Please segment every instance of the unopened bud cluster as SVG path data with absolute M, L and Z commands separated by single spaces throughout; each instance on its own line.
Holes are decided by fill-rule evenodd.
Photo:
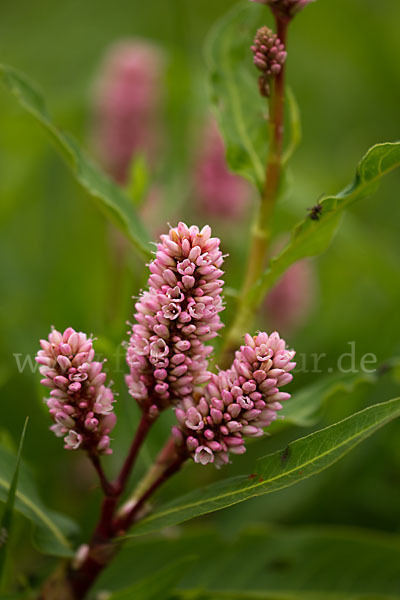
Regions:
M 114 427 L 116 419 L 113 409 L 114 397 L 110 388 L 105 386 L 106 375 L 103 371 L 103 363 L 94 361 L 94 352 L 92 339 L 70 327 L 62 333 L 53 328 L 47 340 L 40 340 L 41 350 L 37 353 L 36 361 L 41 365 L 39 370 L 43 377 L 41 383 L 50 389 L 50 398 L 44 399 L 55 424 L 50 427 L 57 437 L 63 437 L 66 450 L 74 450 L 81 448 L 95 454 L 111 454 L 109 433 Z
M 267 27 L 263 26 L 258 30 L 251 49 L 254 56 L 253 60 L 255 65 L 262 73 L 259 80 L 259 86 L 261 94 L 267 97 L 270 95 L 270 80 L 280 73 L 287 56 L 284 45 L 275 33 Z
M 281 402 L 291 397 L 288 393 L 281 392 L 280 388 L 292 380 L 291 370 L 296 366 L 293 360 L 295 352 L 287 350 L 285 342 L 276 332 L 268 336 L 265 332 L 253 337 L 246 333 L 245 344 L 237 351 L 232 368 L 212 376 L 211 382 L 205 387 L 203 396 L 196 403 L 193 399 L 187 399 L 175 410 L 179 425 L 172 430 L 178 447 L 182 447 L 200 464 L 214 463 L 217 467 L 229 462 L 229 454 L 243 454 L 246 450 L 244 437 L 258 437 L 263 435 L 263 428 L 271 424 L 277 417 L 277 413 L 282 407 Z

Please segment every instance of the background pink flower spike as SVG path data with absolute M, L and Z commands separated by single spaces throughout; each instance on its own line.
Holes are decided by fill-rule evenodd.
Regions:
M 312 312 L 318 300 L 319 290 L 317 275 L 314 263 L 308 259 L 304 259 L 292 265 L 282 276 L 268 294 L 263 304 L 267 320 L 267 324 L 277 329 L 285 335 L 292 335 L 305 324 Z M 283 235 L 272 247 L 271 256 L 278 255 L 287 242 L 287 238 Z
M 252 192 L 250 184 L 241 177 L 230 172 L 226 160 L 224 142 L 214 119 L 210 119 L 203 131 L 203 138 L 200 143 L 200 150 L 195 161 L 193 177 L 194 181 L 194 194 L 203 213 L 210 216 L 219 217 L 224 219 L 228 218 L 233 220 L 241 217 L 248 206 Z
M 101 162 L 112 177 L 120 184 L 126 183 L 129 167 L 135 154 L 142 152 L 151 163 L 156 158 L 160 144 L 162 87 L 162 78 L 164 58 L 160 49 L 149 42 L 138 40 L 129 40 L 115 43 L 108 51 L 101 66 L 97 81 L 94 87 L 94 117 L 93 134 L 95 148 Z

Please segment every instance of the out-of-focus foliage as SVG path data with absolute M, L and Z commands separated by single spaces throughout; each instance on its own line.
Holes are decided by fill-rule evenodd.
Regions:
M 34 540 L 37 546 L 45 553 L 63 556 L 69 556 L 73 555 L 73 549 L 67 538 L 68 535 L 77 533 L 77 526 L 69 519 L 48 509 L 41 500 L 29 469 L 23 465 L 19 475 L 20 451 L 15 462 L 12 455 L 3 448 L 0 448 L 0 500 L 9 501 L 11 493 L 12 502 L 11 509 L 13 508 L 33 523 L 36 528 Z M 18 489 L 13 489 L 16 485 L 15 481 L 16 473 L 18 478 Z M 2 527 L 8 531 L 10 525 L 3 523 Z
M 118 563 L 110 568 L 108 575 L 104 575 L 97 585 L 98 589 L 113 589 L 115 585 L 126 585 L 132 576 L 129 565 L 136 564 L 138 570 L 144 577 L 163 565 L 169 552 L 175 556 L 196 553 L 202 568 L 198 569 L 195 564 L 186 567 L 179 589 L 183 597 L 192 598 L 188 590 L 199 590 L 199 598 L 212 598 L 262 598 L 308 598 L 360 599 L 364 597 L 398 598 L 399 580 L 398 564 L 400 548 L 400 537 L 381 534 L 369 537 L 366 532 L 348 529 L 320 527 L 276 528 L 260 527 L 256 530 L 248 530 L 233 542 L 208 530 L 196 530 L 186 535 L 179 531 L 173 536 L 158 536 L 137 540 L 136 546 L 125 549 Z
M 188 558 L 169 564 L 156 573 L 152 572 L 149 576 L 130 587 L 117 592 L 110 597 L 110 600 L 130 600 L 137 597 L 141 600 L 158 600 L 162 594 L 165 597 L 172 593 L 176 586 L 183 577 L 185 570 L 188 568 L 188 564 L 194 559 Z
M 116 222 L 127 235 L 141 254 L 145 257 L 149 255 L 147 234 L 134 208 L 120 188 L 102 173 L 85 155 L 74 140 L 69 136 L 60 132 L 50 119 L 45 102 L 41 94 L 27 78 L 17 71 L 7 66 L 0 66 L 0 72 L 2 80 L 9 91 L 17 98 L 20 103 L 45 129 L 63 157 L 70 166 L 77 180 L 89 195 L 93 196 L 99 203 L 100 207 L 104 209 Z
M 252 64 L 249 60 L 249 42 L 265 17 L 265 7 L 251 5 L 244 3 L 220 20 L 209 35 L 207 47 L 207 57 L 211 80 L 212 99 L 225 140 L 227 159 L 231 169 L 244 176 L 261 189 L 263 185 L 268 147 L 267 124 L 267 108 L 265 100 L 260 95 L 250 71 Z
M 114 231 L 87 194 L 74 181 L 35 122 L 3 89 L 0 93 L 0 392 L 3 399 L 1 445 L 15 448 L 25 415 L 31 418 L 23 456 L 35 470 L 35 477 L 45 504 L 83 523 L 82 539 L 87 539 L 96 518 L 100 493 L 89 463 L 81 456 L 63 451 L 61 443 L 46 431 L 50 421 L 43 408 L 33 356 L 50 325 L 93 331 L 119 394 L 113 456 L 105 460 L 108 473 L 114 472 L 130 440 L 139 413 L 124 388 L 124 350 L 121 346 L 133 308 L 132 295 L 137 295 L 145 279 L 142 261 L 127 251 L 115 257 Z M 193 589 L 230 594 L 219 575 L 223 571 L 236 590 L 251 591 L 308 598 L 330 591 L 346 598 L 398 597 L 398 537 L 347 530 L 339 534 L 318 526 L 328 524 L 400 532 L 400 471 L 399 422 L 395 420 L 326 472 L 292 487 L 202 518 L 212 530 L 209 537 L 190 534 L 190 525 L 169 530 L 168 537 L 144 538 L 118 560 L 98 589 L 119 589 L 130 586 L 174 558 L 188 556 L 196 546 L 203 568 L 211 553 L 219 553 L 199 580 L 190 571 L 178 597 L 210 598 Z M 0 61 L 26 73 L 43 87 L 54 122 L 73 135 L 90 154 L 91 92 L 98 63 L 109 44 L 123 37 L 145 37 L 164 47 L 167 59 L 164 110 L 166 138 L 162 164 L 145 175 L 161 189 L 161 202 L 145 221 L 153 236 L 180 218 L 203 225 L 208 221 L 230 256 L 226 262 L 227 288 L 237 289 L 242 278 L 252 207 L 239 223 L 204 215 L 192 201 L 191 169 L 201 126 L 210 109 L 203 44 L 210 27 L 234 5 L 234 0 L 150 0 L 146 3 L 122 0 L 53 3 L 49 0 L 11 2 L 5 0 L 0 21 Z M 276 234 L 290 231 L 322 194 L 330 196 L 346 185 L 359 158 L 375 143 L 396 141 L 399 135 L 399 36 L 400 6 L 397 0 L 317 0 L 297 16 L 289 35 L 288 80 L 300 107 L 304 140 L 293 157 L 275 218 Z M 398 395 L 399 380 L 384 374 L 386 360 L 400 353 L 399 174 L 386 179 L 374 197 L 351 206 L 328 250 L 313 262 L 318 274 L 319 290 L 314 310 L 306 324 L 287 340 L 302 358 L 291 389 L 295 403 L 296 391 L 315 385 L 321 399 L 327 378 L 337 376 L 338 357 L 354 349 L 354 366 L 350 354 L 341 362 L 349 370 L 359 369 L 363 355 L 373 352 L 382 373 L 375 385 L 361 383 L 352 394 L 331 393 L 318 416 L 320 428 L 367 406 Z M 51 569 L 50 559 L 41 557 L 27 537 L 27 520 L 16 515 L 13 538 L 14 574 L 22 589 L 31 589 Z M 316 423 L 308 421 L 255 442 L 221 474 L 227 478 L 250 471 L 257 457 L 271 453 L 306 433 Z M 221 473 L 191 465 L 162 491 L 160 502 L 218 480 Z M 137 475 L 148 465 L 168 433 L 173 417 L 167 412 L 155 427 L 143 452 Z M 258 527 L 257 540 L 242 539 L 240 535 L 249 525 Z M 264 531 L 270 522 L 288 526 L 284 533 Z M 269 318 L 261 309 L 256 326 L 261 329 Z M 225 313 L 229 322 L 236 307 L 232 297 Z M 311 524 L 311 531 L 292 529 L 292 525 Z M 265 9 L 265 23 L 273 24 Z M 323 355 L 315 367 L 315 354 Z M 253 5 L 259 15 L 263 7 Z
M 28 420 L 26 417 L 19 444 L 16 462 L 11 481 L 9 485 L 0 525 L 1 538 L 0 545 L 0 588 L 3 588 L 5 581 L 5 569 L 7 557 L 7 552 L 9 547 L 12 524 L 19 476 L 19 471 L 23 446 Z

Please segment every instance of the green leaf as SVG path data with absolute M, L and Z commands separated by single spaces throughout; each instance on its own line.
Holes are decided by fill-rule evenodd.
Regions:
M 200 556 L 201 570 L 193 571 L 183 582 L 183 587 L 197 587 L 232 598 L 250 598 L 258 593 L 263 598 L 295 597 L 306 600 L 327 598 L 331 600 L 362 597 L 372 594 L 389 597 L 400 596 L 400 574 L 397 566 L 400 555 L 399 536 L 380 535 L 376 532 L 359 531 L 348 528 L 301 528 L 261 530 L 248 533 L 216 552 L 207 560 L 206 555 Z M 237 565 L 241 564 L 241 557 L 246 557 L 247 569 L 238 569 Z M 351 564 L 351 570 L 345 567 Z M 226 576 L 220 577 L 222 571 Z
M 259 73 L 253 64 L 251 46 L 257 29 L 265 23 L 266 12 L 264 7 L 246 2 L 236 6 L 215 24 L 206 40 L 205 51 L 210 83 L 211 99 L 225 144 L 227 161 L 231 170 L 243 176 L 262 190 L 265 177 L 265 168 L 268 152 L 268 101 L 260 95 L 257 82 Z M 289 145 L 284 155 L 284 164 L 288 161 L 301 139 L 300 112 L 293 93 L 289 88 L 287 92 L 287 112 L 290 135 Z
M 301 142 L 302 134 L 300 111 L 297 101 L 291 88 L 287 88 L 287 101 L 289 117 L 290 133 L 290 137 L 288 146 L 283 155 L 283 164 L 287 163 Z
M 121 577 L 124 582 L 128 581 L 130 564 L 146 577 L 164 565 L 170 556 L 180 558 L 195 550 L 198 560 L 187 568 L 174 597 L 210 600 L 219 598 L 249 600 L 255 598 L 262 600 L 292 599 L 301 600 L 347 600 L 400 598 L 400 535 L 347 527 L 331 526 L 269 527 L 257 522 L 253 528 L 247 530 L 238 537 L 231 538 L 229 528 L 221 535 L 208 528 L 174 530 L 174 535 L 157 535 L 134 539 L 134 543 L 126 546 L 99 584 L 98 589 L 108 589 L 107 585 Z
M 110 600 L 158 600 L 161 598 L 168 598 L 169 592 L 170 594 L 182 578 L 187 568 L 188 564 L 195 558 L 187 557 L 181 560 L 176 561 L 159 571 L 143 579 L 137 583 L 124 590 L 118 591 L 111 595 Z
M 259 281 L 248 294 L 247 301 L 251 306 L 256 306 L 284 272 L 294 263 L 303 258 L 317 255 L 325 251 L 334 236 L 344 210 L 351 206 L 356 201 L 372 194 L 377 190 L 382 177 L 400 166 L 400 142 L 378 144 L 372 147 L 359 163 L 353 183 L 335 196 L 325 196 L 320 202 L 321 210 L 318 220 L 312 220 L 309 215 L 294 228 L 291 238 L 288 244 L 279 255 L 271 260 L 268 268 L 264 273 Z
M 195 590 L 187 590 L 189 591 L 177 592 L 170 600 L 399 600 L 400 596 L 387 595 L 355 594 L 351 593 L 339 594 L 328 592 L 306 592 L 305 594 L 296 592 L 291 594 L 281 593 L 272 594 L 261 592 L 207 592 Z
M 144 154 L 137 154 L 135 157 L 130 166 L 129 177 L 129 182 L 127 188 L 127 193 L 133 202 L 134 206 L 141 206 L 141 205 L 145 199 L 150 187 L 150 179 L 149 166 Z
M 106 212 L 127 236 L 141 255 L 146 259 L 150 257 L 150 253 L 147 233 L 132 203 L 123 191 L 90 160 L 71 136 L 60 131 L 51 120 L 43 97 L 35 85 L 23 74 L 9 66 L 0 65 L 0 77 L 5 86 L 19 102 L 21 106 L 35 118 L 44 128 L 49 135 L 58 150 L 72 171 L 76 179 L 89 195 L 95 199 L 102 210 Z
M 19 471 L 23 445 L 29 418 L 27 417 L 24 424 L 20 440 L 14 472 L 8 492 L 0 527 L 0 582 L 3 581 L 4 571 L 9 543 L 13 516 L 16 493 L 18 483 Z
M 14 509 L 32 522 L 35 526 L 34 540 L 39 550 L 46 554 L 69 557 L 73 555 L 73 550 L 67 536 L 77 534 L 77 526 L 71 519 L 47 509 L 41 500 L 36 489 L 30 470 L 21 462 L 18 487 L 16 491 Z M 10 490 L 15 469 L 15 456 L 5 449 L 0 447 L 0 501 L 6 502 Z
M 250 47 L 257 29 L 262 24 L 265 17 L 265 7 L 241 3 L 215 24 L 208 37 L 205 50 L 211 86 L 211 97 L 222 134 L 225 141 L 228 166 L 235 172 L 243 176 L 256 185 L 259 189 L 263 187 L 268 146 L 268 131 L 267 118 L 268 108 L 266 100 L 259 94 L 257 82 L 257 71 L 253 65 Z
M 135 527 L 133 535 L 143 534 L 186 521 L 195 517 L 233 505 L 253 497 L 273 492 L 289 486 L 320 472 L 336 462 L 353 448 L 381 427 L 400 415 L 400 397 L 365 409 L 333 425 L 292 442 L 285 450 L 276 452 L 259 459 L 250 474 L 227 479 L 197 490 L 162 507 L 143 520 Z

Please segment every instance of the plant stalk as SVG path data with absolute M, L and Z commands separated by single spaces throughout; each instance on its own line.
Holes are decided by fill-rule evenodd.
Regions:
M 171 436 L 160 452 L 157 458 L 140 481 L 129 499 L 122 505 L 117 514 L 117 518 L 121 518 L 129 512 L 135 507 L 140 499 L 161 475 L 170 464 L 172 464 L 176 457 L 176 446 L 174 440 Z
M 154 494 L 157 489 L 173 475 L 180 470 L 187 457 L 186 455 L 177 455 L 172 462 L 169 463 L 165 468 L 147 489 L 127 513 L 116 519 L 114 527 L 117 532 L 117 535 L 124 535 L 131 526 L 140 519 L 140 513 L 146 501 Z
M 98 455 L 93 453 L 89 453 L 88 455 L 91 462 L 98 475 L 99 479 L 103 492 L 106 497 L 115 496 L 115 488 L 113 484 L 107 478 L 102 467 L 100 459 Z
M 125 489 L 128 480 L 140 449 L 155 419 L 150 417 L 147 411 L 143 413 L 126 459 L 117 478 L 113 484 L 121 495 Z
M 269 103 L 269 121 L 268 125 L 270 142 L 266 166 L 265 181 L 257 214 L 252 230 L 251 242 L 245 276 L 238 304 L 236 316 L 227 334 L 225 345 L 222 351 L 220 363 L 221 368 L 226 368 L 230 365 L 234 352 L 246 330 L 250 328 L 257 305 L 249 302 L 248 293 L 261 276 L 266 264 L 272 232 L 272 221 L 274 209 L 279 192 L 282 170 L 284 123 L 285 77 L 286 71 L 284 63 L 279 74 L 272 81 Z M 287 31 L 290 20 L 275 13 L 277 33 L 281 41 L 286 47 Z
M 109 482 L 104 472 L 98 454 L 89 454 L 90 459 L 99 477 L 104 496 L 99 519 L 86 550 L 86 555 L 79 566 L 70 565 L 66 570 L 58 571 L 45 582 L 39 600 L 60 600 L 60 590 L 64 589 L 66 598 L 73 600 L 82 600 L 98 576 L 118 551 L 120 545 L 114 541 L 116 530 L 114 526 L 114 516 L 116 508 L 125 489 L 140 449 L 155 419 L 149 415 L 148 411 L 144 411 L 138 426 L 127 456 L 117 477 L 114 482 Z M 143 506 L 147 498 L 163 482 L 161 481 L 143 500 L 139 498 Z
M 141 511 L 147 500 L 158 490 L 160 486 L 179 470 L 187 458 L 186 454 L 179 453 L 169 441 L 161 452 L 154 466 L 157 466 L 157 474 L 142 493 L 136 502 L 125 511 L 121 511 L 113 522 L 112 515 L 107 515 L 109 525 L 103 530 L 98 526 L 88 548 L 86 556 L 77 569 L 70 568 L 67 575 L 67 587 L 72 590 L 72 600 L 83 600 L 87 593 L 103 570 L 110 562 L 121 548 L 123 541 L 117 539 L 122 535 L 141 518 Z M 104 511 L 103 516 L 107 516 Z

